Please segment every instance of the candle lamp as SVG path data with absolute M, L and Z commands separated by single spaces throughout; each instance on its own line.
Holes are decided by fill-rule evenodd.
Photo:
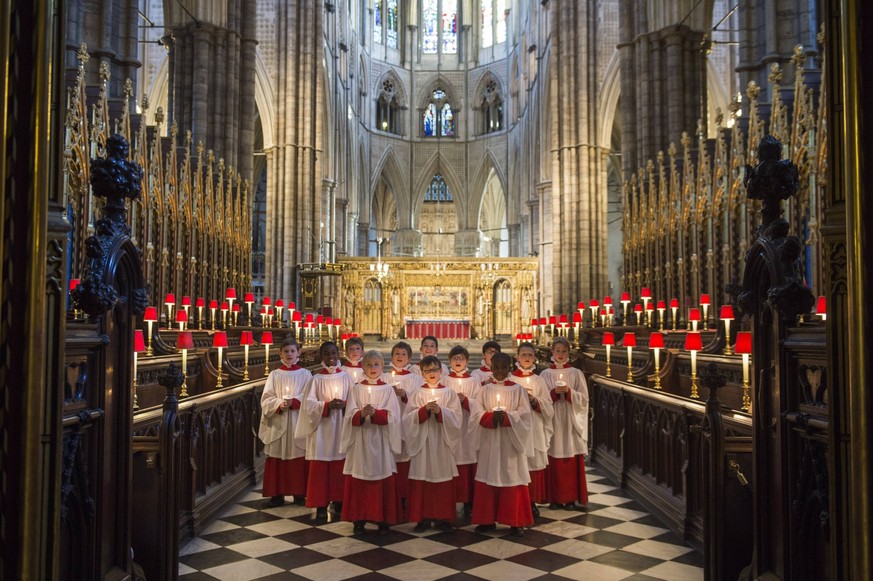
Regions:
M 296 310 L 296 303 L 293 301 L 288 300 L 287 307 L 289 315 L 289 325 L 290 327 L 292 321 Z
M 560 331 L 559 331 L 562 336 L 568 336 L 568 331 L 569 323 L 567 314 L 560 314 L 558 321 Z
M 179 397 L 183 398 L 188 396 L 187 387 L 187 372 L 188 350 L 194 348 L 192 331 L 183 331 L 177 334 L 176 348 L 180 350 L 182 354 L 182 367 L 183 381 Z
M 630 302 L 630 292 L 622 292 L 621 294 L 620 301 L 619 301 L 622 305 L 623 311 L 623 315 L 625 326 L 627 326 L 628 311 L 627 309 Z
M 321 341 L 322 335 L 322 327 L 325 321 L 325 317 L 322 315 L 316 315 L 317 335 L 317 340 Z
M 270 371 L 269 358 L 270 345 L 274 344 L 273 343 L 273 335 L 271 331 L 263 331 L 261 338 L 261 343 L 265 348 L 265 356 L 264 375 L 265 377 L 269 376 Z
M 212 330 L 215 331 L 216 329 L 216 325 L 215 312 L 218 308 L 218 304 L 217 300 L 210 300 L 209 306 Z
M 304 320 L 304 331 L 305 343 L 309 343 L 313 335 L 312 330 L 313 325 L 314 327 L 314 317 L 312 313 L 307 313 Z
M 167 328 L 172 327 L 173 319 L 173 307 L 175 303 L 175 298 L 173 294 L 166 294 L 165 299 L 165 304 L 167 308 L 168 317 L 167 318 Z
M 233 309 L 233 305 L 235 300 L 237 300 L 237 294 L 235 288 L 231 287 L 226 289 L 226 294 L 225 299 L 227 300 L 231 310 Z
M 188 321 L 188 316 L 186 311 L 182 309 L 178 309 L 176 313 L 176 322 L 179 326 L 179 331 L 185 331 L 185 328 Z
M 694 399 L 699 399 L 697 371 L 697 352 L 702 350 L 702 343 L 701 334 L 696 331 L 691 331 L 686 333 L 685 344 L 685 349 L 690 352 L 691 358 L 691 392 L 690 397 Z
M 573 313 L 574 337 L 577 349 L 581 348 L 580 338 L 580 330 L 583 323 L 582 314 L 581 310 Z
M 679 306 L 679 302 L 677 298 L 672 298 L 670 301 L 670 307 L 672 314 L 672 330 L 675 331 L 677 330 L 677 318 Z
M 233 325 L 236 326 L 238 325 L 238 316 L 241 310 L 241 306 L 237 303 L 232 305 L 231 308 L 233 316 Z
M 657 310 L 659 314 L 659 330 L 664 332 L 664 314 L 666 310 L 666 302 L 660 299 L 657 303 Z
M 76 278 L 72 278 L 69 282 L 69 292 L 71 293 L 78 287 L 80 283 L 80 279 Z M 71 303 L 73 307 L 73 319 L 77 320 L 79 316 L 78 308 L 77 307 L 77 303 L 71 299 Z
M 268 316 L 269 308 L 268 306 L 263 305 L 260 312 L 261 326 L 265 328 L 267 327 L 267 320 Z
M 222 376 L 223 349 L 228 347 L 226 331 L 218 331 L 213 336 L 213 347 L 217 348 L 218 352 L 217 367 L 218 372 L 217 377 L 216 389 L 223 387 Z
M 706 294 L 701 294 L 700 299 L 700 303 L 702 311 L 703 330 L 708 330 L 708 309 L 711 303 L 710 295 Z
M 598 299 L 591 299 L 589 303 L 589 307 L 591 311 L 592 328 L 596 327 L 597 316 L 600 305 Z
M 340 336 L 341 324 L 341 318 L 335 318 L 334 320 L 335 334 L 334 336 L 338 338 Z
M 284 321 L 282 312 L 284 308 L 284 301 L 281 299 L 277 299 L 275 303 L 276 317 L 277 326 L 281 329 L 284 325 Z
M 719 318 L 724 322 L 725 334 L 725 343 L 724 354 L 729 355 L 731 354 L 731 342 L 730 325 L 732 320 L 734 320 L 734 312 L 732 306 L 728 304 L 721 306 Z
M 577 310 L 581 317 L 585 318 L 584 317 L 584 313 L 586 309 L 586 305 L 585 302 L 580 301 L 577 305 Z
M 255 302 L 254 293 L 249 292 L 244 294 L 244 303 L 246 304 L 247 312 L 247 317 L 251 326 L 251 318 L 252 314 L 251 310 L 254 303 Z
M 648 287 L 643 287 L 641 290 L 641 299 L 643 302 L 643 308 L 647 315 L 648 314 L 649 308 L 649 303 L 652 299 L 651 289 Z
M 147 327 L 147 343 L 146 356 L 153 356 L 152 341 L 152 325 L 158 321 L 157 307 L 150 306 L 145 308 L 143 319 Z
M 607 306 L 606 310 L 607 312 L 607 320 L 609 320 L 614 323 L 614 310 L 612 306 Z
M 605 327 L 607 326 L 607 322 L 608 312 L 606 308 L 600 308 L 601 327 Z
M 700 323 L 701 319 L 700 309 L 696 308 L 690 308 L 689 313 L 688 320 L 691 327 L 690 330 L 695 332 L 698 331 L 698 324 Z
M 270 297 L 264 296 L 262 300 L 262 307 L 265 307 L 265 316 L 266 326 L 271 326 L 272 320 L 271 321 L 272 307 L 272 301 Z M 262 321 L 262 327 L 264 324 Z
M 549 320 L 550 334 L 552 339 L 555 335 L 555 327 L 557 324 L 557 318 L 554 314 L 549 316 Z
M 637 343 L 635 333 L 629 332 L 624 335 L 623 343 L 627 350 L 628 359 L 627 370 L 627 381 L 632 384 L 634 379 L 633 374 L 633 362 L 632 358 L 633 348 L 637 346 Z
M 302 316 L 300 312 L 292 309 L 292 314 L 291 318 L 294 326 L 294 334 L 295 338 L 300 339 L 300 329 L 302 318 Z
M 752 336 L 751 332 L 738 332 L 736 340 L 735 353 L 742 355 L 743 378 L 743 388 L 742 411 L 749 412 L 751 407 L 750 392 L 750 355 L 752 351 Z
M 637 302 L 634 306 L 635 321 L 637 325 L 643 325 L 643 306 L 638 303 Z M 626 320 L 625 325 L 628 326 L 628 322 Z
M 244 367 L 243 380 L 245 381 L 249 380 L 248 366 L 249 358 L 249 350 L 251 345 L 253 345 L 253 337 L 251 331 L 242 331 L 240 337 L 240 345 L 244 346 Z
M 821 321 L 826 321 L 827 316 L 826 301 L 826 296 L 818 296 L 816 303 L 816 309 L 815 314 L 820 317 Z
M 197 313 L 198 323 L 198 330 L 203 330 L 202 322 L 203 324 L 202 313 L 203 309 L 205 306 L 205 299 L 202 297 L 198 297 L 195 302 L 195 306 L 197 309 L 198 315 Z
M 655 383 L 655 389 L 662 390 L 659 373 L 660 367 L 660 350 L 665 347 L 663 334 L 659 332 L 654 332 L 650 334 L 649 341 L 649 348 L 654 351 Z
M 653 325 L 653 318 L 654 304 L 649 303 L 644 306 L 645 312 L 645 323 L 648 327 Z
M 602 344 L 606 350 L 606 377 L 611 377 L 610 357 L 611 353 L 611 349 L 615 344 L 614 334 L 611 332 L 604 332 L 602 339 Z
M 133 366 L 133 381 L 132 385 L 133 397 L 133 410 L 138 410 L 137 382 L 138 360 L 138 355 L 146 350 L 145 342 L 143 336 L 142 330 L 136 329 L 134 332 Z
M 191 297 L 186 295 L 182 297 L 181 306 L 184 310 L 186 314 L 190 316 L 190 312 L 189 310 L 192 305 L 191 298 Z
M 516 347 L 519 347 L 522 341 L 521 337 L 521 333 L 517 333 L 515 336 L 516 343 Z
M 539 330 L 540 328 L 539 342 L 542 343 L 544 338 L 547 322 L 547 318 L 542 316 L 539 320 Z
M 226 301 L 221 302 L 222 324 L 222 329 L 227 329 L 227 321 L 229 309 L 229 303 Z
M 333 340 L 333 335 L 332 331 L 333 323 L 333 318 L 331 317 L 325 317 L 325 323 L 327 330 L 328 338 L 329 340 Z

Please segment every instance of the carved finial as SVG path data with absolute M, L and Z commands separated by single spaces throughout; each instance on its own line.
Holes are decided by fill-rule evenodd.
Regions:
M 148 96 L 144 95 L 141 101 L 141 108 L 144 112 L 148 110 L 149 108 L 149 103 Z
M 191 130 L 186 130 L 185 145 L 185 147 L 186 151 L 190 151 L 192 140 L 192 134 Z
M 108 62 L 102 61 L 99 68 L 99 77 L 103 83 L 107 83 L 110 77 L 110 72 Z
M 816 37 L 817 41 L 820 45 L 824 45 L 826 37 L 825 34 L 825 27 L 823 22 L 820 28 L 820 29 L 820 30 Z
M 687 149 L 691 144 L 691 139 L 688 133 L 684 131 L 683 130 L 680 141 L 683 147 Z
M 757 100 L 760 93 L 760 88 L 754 80 L 749 82 L 746 93 L 750 100 Z
M 726 378 L 724 374 L 720 372 L 719 367 L 717 363 L 712 362 L 707 365 L 701 376 L 701 384 L 709 390 L 709 400 L 713 401 L 717 401 L 717 390 L 725 386 L 726 384 Z
M 223 172 L 225 168 L 225 163 L 224 158 L 220 158 L 218 163 L 219 171 Z
M 796 67 L 802 68 L 805 60 L 805 55 L 802 44 L 796 44 L 793 50 L 793 55 L 791 61 Z
M 209 149 L 207 152 L 207 159 L 210 165 L 214 164 L 215 159 L 215 155 L 213 149 Z
M 677 148 L 674 142 L 671 142 L 668 148 L 668 155 L 672 158 L 676 156 L 677 152 Z
M 184 382 L 184 377 L 180 369 L 175 364 L 170 363 L 165 371 L 158 379 L 159 385 L 165 387 L 168 393 L 168 397 L 171 393 L 174 395 Z
M 648 172 L 653 172 L 654 170 L 654 162 L 650 157 L 647 162 L 646 168 Z
M 659 150 L 657 156 L 658 164 L 663 165 L 665 159 L 665 155 L 663 150 Z
M 772 84 L 776 85 L 781 83 L 782 77 L 782 72 L 779 63 L 773 63 L 771 66 L 771 71 L 768 77 L 768 81 Z
M 178 126 L 175 120 L 171 123 L 171 128 L 170 132 L 171 138 L 172 143 L 175 145 L 177 141 L 178 130 Z
M 199 157 L 203 155 L 205 148 L 205 147 L 202 141 L 199 141 L 196 148 L 198 156 Z
M 699 139 L 703 139 L 705 135 L 705 128 L 704 123 L 702 118 L 699 118 L 697 122 L 697 132 Z
M 79 48 L 77 52 L 77 58 L 80 63 L 79 67 L 84 69 L 84 65 L 90 60 L 90 56 L 88 52 L 86 43 L 82 43 Z
M 133 84 L 131 79 L 127 78 L 125 81 L 124 86 L 124 94 L 126 98 L 129 98 L 133 93 Z
M 164 114 L 163 109 L 160 105 L 156 112 L 155 117 L 155 121 L 158 125 L 159 124 L 163 123 L 164 119 Z
M 748 198 L 763 200 L 762 210 L 763 226 L 768 226 L 781 216 L 781 200 L 786 199 L 797 192 L 799 188 L 799 172 L 797 166 L 790 160 L 782 159 L 783 144 L 771 135 L 766 135 L 760 142 L 758 148 L 758 164 L 753 168 L 747 165 L 744 181 Z
M 715 116 L 715 122 L 718 127 L 721 127 L 724 119 L 723 111 L 720 107 L 716 107 Z
M 736 118 L 738 113 L 741 109 L 741 104 L 738 98 L 735 97 L 729 104 L 729 111 L 732 118 Z

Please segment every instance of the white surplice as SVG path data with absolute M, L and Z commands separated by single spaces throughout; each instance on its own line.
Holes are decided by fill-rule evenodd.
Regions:
M 550 447 L 549 455 L 555 458 L 571 458 L 580 454 L 588 454 L 588 430 L 589 398 L 586 380 L 581 370 L 570 366 L 559 368 L 554 366 L 541 372 L 541 376 L 546 383 L 549 391 L 555 388 L 558 381 L 561 377 L 570 389 L 570 402 L 562 401 L 553 402 L 555 411 L 554 424 L 555 428 Z
M 362 360 L 359 360 L 356 364 L 352 364 L 352 363 L 348 361 L 340 367 L 351 376 L 354 383 L 356 384 L 364 380 L 365 376 L 364 369 L 363 370 Z
M 471 374 L 463 374 L 459 376 L 452 372 L 442 382 L 457 394 L 464 394 L 468 399 L 469 412 L 462 407 L 461 438 L 456 455 L 456 465 L 473 464 L 477 462 L 477 454 L 468 437 L 470 429 L 470 419 L 476 407 L 480 405 L 476 399 L 481 388 L 481 384 Z
M 470 433 L 472 445 L 478 450 L 478 465 L 475 480 L 492 486 L 505 487 L 530 484 L 528 457 L 533 455 L 532 412 L 526 390 L 520 385 L 512 381 L 487 383 L 478 393 L 476 411 L 470 415 Z M 500 406 L 508 416 L 510 425 L 491 429 L 482 427 L 480 423 L 484 414 Z
M 548 456 L 549 446 L 553 433 L 553 424 L 554 408 L 545 381 L 531 370 L 524 370 L 518 367 L 511 375 L 509 379 L 518 383 L 532 396 L 536 399 L 539 405 L 539 411 L 532 410 L 532 422 L 533 454 L 528 458 L 529 469 L 533 471 L 544 470 L 548 465 Z
M 460 431 L 462 410 L 456 393 L 447 387 L 431 388 L 425 384 L 410 398 L 408 407 L 404 415 L 403 425 L 407 438 L 408 451 L 411 456 L 409 478 L 436 483 L 447 481 L 458 475 L 455 458 L 461 435 Z M 437 421 L 437 414 L 433 414 L 423 422 L 419 422 L 419 410 L 431 401 L 435 401 L 441 408 L 442 422 Z
M 296 459 L 305 456 L 305 440 L 294 437 L 300 411 L 288 408 L 279 413 L 278 409 L 286 397 L 296 399 L 302 403 L 304 390 L 313 375 L 307 370 L 295 365 L 290 368 L 283 366 L 269 373 L 261 399 L 262 415 L 258 435 L 264 445 L 264 451 L 267 456 L 284 460 Z
M 327 417 L 322 416 L 325 404 L 334 399 L 347 400 L 348 394 L 354 384 L 350 375 L 341 370 L 333 372 L 325 369 L 313 375 L 306 388 L 297 424 L 296 437 L 306 439 L 306 453 L 304 457 L 308 460 L 329 461 L 342 460 L 344 455 L 339 449 L 343 420 L 343 411 L 339 409 L 330 410 Z
M 376 385 L 359 383 L 352 388 L 346 405 L 340 449 L 346 455 L 343 473 L 360 480 L 381 480 L 389 477 L 396 472 L 395 455 L 400 452 L 401 446 L 400 422 L 402 418 L 397 398 L 391 385 L 378 381 Z M 388 423 L 384 425 L 373 424 L 371 418 L 364 420 L 360 427 L 353 424 L 354 416 L 368 404 L 379 410 L 386 410 Z
M 405 415 L 412 397 L 424 381 L 422 377 L 411 371 L 409 364 L 405 368 L 401 369 L 392 367 L 390 371 L 382 374 L 381 380 L 405 391 L 405 403 L 400 396 L 396 397 L 400 408 L 401 416 Z M 402 441 L 401 452 L 396 455 L 396 462 L 402 462 L 409 461 L 410 457 L 408 452 L 407 437 L 401 420 L 401 437 Z
M 471 372 L 471 375 L 476 378 L 480 385 L 482 385 L 490 381 L 493 376 L 493 372 L 490 367 L 483 365 L 481 367 L 476 369 Z

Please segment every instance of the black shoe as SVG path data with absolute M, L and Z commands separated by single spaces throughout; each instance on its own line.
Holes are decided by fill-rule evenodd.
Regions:
M 540 516 L 540 512 L 538 508 L 535 503 L 532 503 L 531 506 L 533 517 L 536 518 Z
M 365 530 L 365 521 L 355 521 L 354 523 L 353 530 L 353 534 L 357 535 L 364 534 Z
M 472 504 L 473 503 L 469 502 L 468 503 L 464 503 L 463 510 L 463 514 L 468 517 L 471 516 L 472 512 Z
M 455 529 L 449 522 L 443 521 L 435 521 L 435 528 L 440 531 L 445 532 L 451 532 Z
M 378 526 L 378 531 L 380 535 L 387 535 L 390 531 L 390 526 L 386 523 L 379 523 Z
M 269 508 L 282 506 L 285 503 L 284 496 L 278 495 L 280 496 L 272 496 L 264 505 Z
M 556 503 L 550 503 L 548 508 L 551 510 L 558 510 L 564 508 L 564 505 Z
M 335 513 L 337 514 L 341 514 L 342 512 L 342 507 L 343 503 L 338 501 L 333 501 L 330 506 L 330 510 Z
M 525 533 L 524 529 L 521 527 L 511 527 L 511 533 L 510 531 L 511 536 L 518 537 L 522 537 L 526 534 Z
M 293 501 L 294 504 L 298 506 L 305 506 L 305 497 L 301 495 L 299 496 L 294 496 Z
M 563 508 L 566 510 L 571 511 L 576 511 L 577 509 L 575 502 L 570 502 L 565 504 Z
M 318 520 L 327 520 L 327 508 L 325 507 L 318 507 L 316 510 L 315 519 Z
M 429 529 L 430 523 L 426 520 L 422 520 L 424 521 L 420 521 L 414 528 L 413 531 L 418 533 L 423 532 Z
M 492 523 L 493 524 L 480 524 L 475 527 L 474 531 L 478 533 L 483 533 L 493 531 L 496 529 L 496 524 Z

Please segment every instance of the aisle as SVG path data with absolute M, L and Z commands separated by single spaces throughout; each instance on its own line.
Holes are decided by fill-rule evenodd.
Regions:
M 703 581 L 702 556 L 686 545 L 640 506 L 591 467 L 588 473 L 590 497 L 588 512 L 553 511 L 542 507 L 536 526 L 522 538 L 508 537 L 509 528 L 501 527 L 489 534 L 475 534 L 468 520 L 459 520 L 457 531 L 448 533 L 432 530 L 419 534 L 412 532 L 413 523 L 399 525 L 382 537 L 369 525 L 366 535 L 352 536 L 352 524 L 334 520 L 317 526 L 312 520 L 313 510 L 291 504 L 266 510 L 258 486 L 232 506 L 200 536 L 181 549 L 179 573 L 185 581 L 207 580 L 246 581 L 255 579 L 336 581 L 348 579 L 369 580 L 433 581 L 439 579 L 481 579 L 507 581 L 538 579 L 563 579 L 607 581 Z

